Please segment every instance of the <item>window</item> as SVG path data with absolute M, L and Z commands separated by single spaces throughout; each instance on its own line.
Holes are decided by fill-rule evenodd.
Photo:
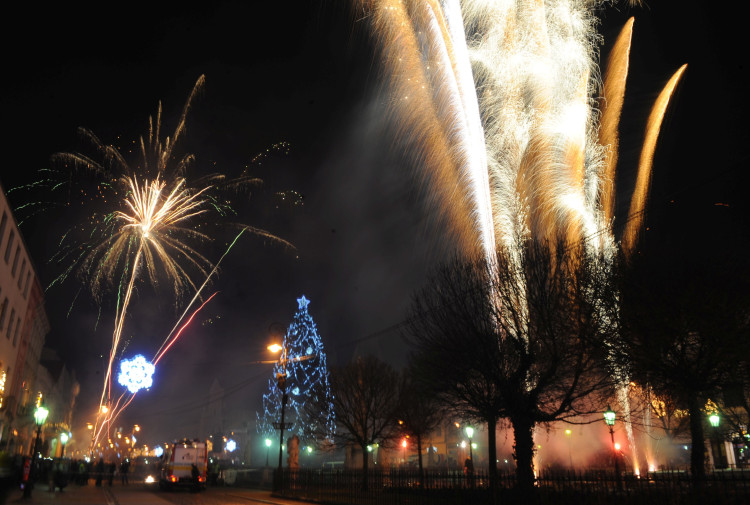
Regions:
M 30 284 L 31 272 L 30 270 L 27 274 L 24 288 L 23 297 L 27 298 L 28 293 Z
M 6 334 L 6 338 L 10 339 L 13 330 L 13 326 L 15 315 L 15 309 L 11 309 L 9 323 Z
M 9 260 L 15 236 L 14 230 L 10 230 L 9 237 L 5 252 L 4 259 L 6 263 L 7 264 Z
M 7 296 L 0 307 L 0 331 L 1 331 L 5 324 L 7 313 L 8 301 L 8 300 Z
M 20 258 L 20 245 L 16 247 L 13 263 L 11 271 L 11 276 L 15 277 L 17 271 L 19 256 Z
M 14 348 L 17 344 L 21 326 L 21 320 L 20 315 L 17 320 L 16 328 L 14 334 L 12 346 L 13 344 Z
M 0 245 L 1 247 L 3 241 L 5 232 L 7 227 L 8 217 L 7 213 L 4 210 L 2 217 L 0 221 Z
M 20 273 L 18 279 L 18 289 L 20 290 L 22 287 L 24 275 L 26 267 L 26 259 L 23 259 L 21 268 Z

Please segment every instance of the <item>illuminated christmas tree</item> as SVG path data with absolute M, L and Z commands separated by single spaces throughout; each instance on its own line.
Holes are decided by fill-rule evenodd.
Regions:
M 263 412 L 257 414 L 257 430 L 261 437 L 274 439 L 279 436 L 277 429 L 282 417 L 282 398 L 284 391 L 288 398 L 284 411 L 284 437 L 298 435 L 301 441 L 312 443 L 314 438 L 319 438 L 322 433 L 329 440 L 333 437 L 335 423 L 332 406 L 328 372 L 323 344 L 313 320 L 308 311 L 309 300 L 303 296 L 297 300 L 299 308 L 285 334 L 280 358 L 274 366 L 273 375 L 269 380 L 268 390 L 263 396 Z M 305 404 L 323 403 L 326 407 L 325 411 L 313 416 L 309 415 L 305 412 Z M 323 399 L 313 398 L 314 394 L 326 395 Z

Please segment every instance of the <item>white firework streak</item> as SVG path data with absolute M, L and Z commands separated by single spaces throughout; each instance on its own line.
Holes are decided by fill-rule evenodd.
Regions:
M 646 203 L 654 150 L 667 104 L 686 66 L 675 73 L 657 99 L 646 126 L 635 189 L 621 242 L 614 232 L 614 187 L 617 159 L 619 119 L 624 96 L 633 21 L 627 22 L 610 55 L 603 84 L 599 76 L 597 20 L 593 11 L 603 2 L 599 0 L 355 0 L 371 17 L 384 54 L 398 121 L 397 137 L 410 146 L 430 188 L 429 196 L 440 200 L 441 207 L 462 249 L 471 254 L 481 252 L 492 266 L 497 247 L 503 249 L 520 264 L 521 243 L 528 239 L 564 243 L 570 246 L 583 243 L 592 257 L 612 261 L 619 247 L 628 255 L 635 249 Z M 525 299 L 517 300 L 523 311 Z

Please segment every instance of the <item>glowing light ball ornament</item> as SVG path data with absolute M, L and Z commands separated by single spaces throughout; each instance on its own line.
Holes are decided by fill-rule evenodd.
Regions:
M 231 439 L 229 439 L 226 443 L 226 450 L 229 452 L 233 452 L 236 450 L 237 446 L 235 441 Z
M 120 372 L 118 376 L 118 383 L 128 388 L 131 393 L 135 393 L 144 388 L 150 388 L 153 383 L 152 376 L 155 370 L 155 366 L 151 363 L 147 361 L 145 357 L 141 355 L 136 355 L 132 360 L 123 360 L 120 365 Z

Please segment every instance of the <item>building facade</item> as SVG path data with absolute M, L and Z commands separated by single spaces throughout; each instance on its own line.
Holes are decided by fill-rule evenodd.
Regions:
M 33 410 L 28 407 L 34 403 L 35 382 L 42 348 L 50 328 L 45 311 L 43 292 L 33 263 L 3 189 L 0 185 L 0 449 L 14 452 L 20 440 L 28 439 L 29 426 L 33 424 Z

